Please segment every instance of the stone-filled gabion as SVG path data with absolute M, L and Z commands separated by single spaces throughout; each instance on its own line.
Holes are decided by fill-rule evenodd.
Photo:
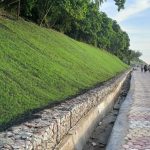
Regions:
M 39 116 L 39 118 L 31 120 L 16 126 L 11 127 L 11 128 L 4 132 L 0 132 L 0 150 L 49 150 L 53 150 L 55 147 L 74 125 L 76 125 L 79 120 L 86 114 L 87 114 L 89 110 L 101 102 L 105 96 L 109 94 L 117 86 L 120 81 L 124 78 L 125 74 L 123 74 L 107 82 L 103 85 L 99 87 L 89 91 L 75 98 L 69 100 L 60 104 L 59 105 L 49 109 L 46 109 L 40 112 L 35 114 L 35 115 Z

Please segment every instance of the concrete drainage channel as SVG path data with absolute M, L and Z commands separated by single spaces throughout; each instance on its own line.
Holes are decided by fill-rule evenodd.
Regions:
M 102 102 L 98 105 L 92 109 L 83 117 L 81 119 L 69 132 L 67 136 L 57 145 L 56 149 L 59 150 L 105 150 L 106 148 L 107 143 L 113 127 L 113 125 L 117 117 L 121 103 L 123 102 L 126 96 L 129 89 L 131 74 L 129 71 L 119 83 L 114 90 L 105 97 L 104 97 Z
M 26 121 L 18 125 L 12 127 L 0 133 L 0 149 L 5 150 L 52 150 L 79 150 L 86 149 L 90 150 L 95 149 L 99 146 L 99 150 L 101 146 L 101 148 L 105 149 L 106 144 L 118 111 L 119 105 L 123 99 L 127 92 L 123 92 L 122 87 L 129 79 L 130 70 L 106 82 L 101 86 L 88 91 L 85 93 L 51 108 L 47 108 L 32 115 L 39 116 L 34 119 Z M 116 103 L 119 94 L 122 90 L 118 103 Z M 112 110 L 113 106 L 115 109 L 108 116 L 108 113 Z M 100 139 L 104 136 L 105 138 Z
M 119 112 L 120 107 L 122 103 L 125 99 L 129 90 L 130 84 L 130 82 L 131 76 L 129 75 L 123 85 L 120 91 L 120 93 L 118 97 L 116 98 L 116 102 L 111 111 L 107 114 L 106 115 L 99 123 L 95 128 L 93 132 L 90 137 L 86 143 L 83 148 L 83 150 L 105 150 L 107 145 L 107 143 L 109 139 L 113 126 L 116 120 L 117 116 Z

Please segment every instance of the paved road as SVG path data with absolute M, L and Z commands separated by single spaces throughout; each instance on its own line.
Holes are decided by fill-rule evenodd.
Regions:
M 131 83 L 131 87 L 129 91 L 128 95 L 121 107 L 120 112 L 112 132 L 109 143 L 107 147 L 107 150 L 150 150 L 150 74 L 149 72 L 145 73 L 141 73 L 140 71 L 134 71 L 132 75 Z

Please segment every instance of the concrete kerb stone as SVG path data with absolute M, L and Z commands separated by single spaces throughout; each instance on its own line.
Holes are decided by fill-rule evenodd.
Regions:
M 8 150 L 16 149 L 17 150 L 23 150 L 38 149 L 40 150 L 47 149 L 51 150 L 55 148 L 55 147 L 70 130 L 71 128 L 75 126 L 80 119 L 85 115 L 94 107 L 101 102 L 106 95 L 115 89 L 115 88 L 122 80 L 126 75 L 127 77 L 128 72 L 126 72 L 126 73 L 118 77 L 114 80 L 109 81 L 104 85 L 102 86 L 89 91 L 88 92 L 77 97 L 62 103 L 59 105 L 55 107 L 48 109 L 46 109 L 38 113 L 35 114 L 41 117 L 40 118 L 31 120 L 21 124 L 13 127 L 4 132 L 0 132 L 0 149 L 4 149 L 7 147 Z
M 119 109 L 119 114 L 114 125 L 110 138 L 107 145 L 106 150 L 121 150 L 122 145 L 124 141 L 125 136 L 127 133 L 129 128 L 128 123 L 128 113 L 130 110 L 132 104 L 132 100 L 134 89 L 135 84 L 134 83 L 134 78 L 131 78 L 131 82 L 129 91 L 125 100 L 121 106 L 120 111 Z

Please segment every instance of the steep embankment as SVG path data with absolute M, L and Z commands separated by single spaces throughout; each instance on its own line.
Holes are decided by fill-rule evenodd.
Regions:
M 0 18 L 0 126 L 5 123 L 7 123 L 15 118 L 20 115 L 31 110 L 45 106 L 55 101 L 62 100 L 70 96 L 78 93 L 82 90 L 93 86 L 114 76 L 119 72 L 127 68 L 127 66 L 114 56 L 106 52 L 80 42 L 78 42 L 62 34 L 52 30 L 42 28 L 32 23 L 26 22 L 22 20 L 16 21 Z

